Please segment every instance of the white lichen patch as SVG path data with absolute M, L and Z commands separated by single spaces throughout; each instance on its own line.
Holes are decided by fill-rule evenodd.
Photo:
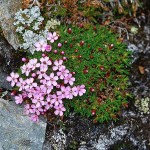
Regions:
M 133 26 L 131 28 L 131 33 L 136 34 L 138 33 L 138 28 L 137 28 Z
M 56 20 L 51 18 L 51 20 L 48 20 L 46 25 L 45 28 L 46 30 L 53 29 L 54 29 L 58 26 L 60 26 L 60 21 Z
M 140 99 L 142 100 L 138 99 L 135 101 L 135 105 L 142 115 L 143 114 L 150 114 L 150 106 L 149 108 L 150 104 L 150 98 L 148 97 L 144 98 Z
M 51 20 L 48 20 L 44 29 L 44 30 L 41 29 L 41 25 L 44 23 L 44 19 L 40 11 L 40 7 L 38 6 L 34 6 L 28 9 L 23 9 L 25 10 L 20 9 L 15 15 L 14 19 L 15 19 L 14 25 L 16 26 L 16 32 L 20 35 L 22 39 L 21 40 L 20 48 L 26 50 L 27 50 L 33 54 L 36 49 L 34 45 L 37 42 L 41 40 L 47 41 L 46 40 L 48 32 L 54 29 L 56 29 L 57 26 L 60 25 L 60 21 L 59 21 L 55 19 L 51 18 Z
M 51 141 L 53 142 L 51 142 L 54 149 L 57 150 L 63 150 L 66 144 L 66 136 L 62 129 L 61 129 L 56 132 L 54 134 L 51 138 Z
M 93 145 L 97 150 L 105 150 L 107 149 L 116 142 L 120 140 L 126 135 L 128 131 L 128 127 L 124 125 L 125 126 L 119 126 L 110 130 L 109 134 L 105 135 L 105 134 L 100 135 L 98 142 Z

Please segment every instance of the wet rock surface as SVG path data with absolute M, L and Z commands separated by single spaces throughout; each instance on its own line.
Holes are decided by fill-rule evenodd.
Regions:
M 42 145 L 44 140 L 46 124 L 45 123 L 41 121 L 37 124 L 32 122 L 29 118 L 28 116 L 23 115 L 23 108 L 21 107 L 16 106 L 16 104 L 12 101 L 10 101 L 4 100 L 0 98 L 0 150 L 40 150 L 42 149 Z
M 17 36 L 15 32 L 15 28 L 13 24 L 14 20 L 13 19 L 15 14 L 21 7 L 21 2 L 23 1 L 17 0 L 0 0 L 0 26 L 2 29 L 4 35 L 7 40 L 13 47 L 13 48 L 17 50 L 19 46 L 19 42 Z

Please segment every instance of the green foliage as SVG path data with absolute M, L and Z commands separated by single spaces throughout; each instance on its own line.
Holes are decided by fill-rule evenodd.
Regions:
M 116 119 L 118 112 L 122 106 L 127 106 L 127 100 L 130 95 L 127 90 L 128 84 L 128 75 L 129 73 L 128 68 L 131 61 L 130 56 L 131 52 L 126 50 L 126 45 L 118 41 L 116 36 L 106 28 L 101 27 L 97 26 L 91 27 L 88 30 L 83 27 L 72 26 L 69 31 L 67 26 L 60 26 L 59 33 L 60 36 L 58 40 L 52 44 L 52 49 L 54 50 L 46 54 L 53 60 L 60 59 L 67 56 L 67 60 L 63 62 L 67 68 L 72 72 L 76 72 L 74 76 L 76 79 L 75 85 L 79 85 L 84 84 L 86 88 L 86 93 L 81 97 L 77 97 L 72 100 L 65 100 L 65 107 L 67 108 L 66 115 L 72 110 L 85 116 L 93 118 L 95 123 L 96 121 L 102 122 L 107 121 L 111 119 Z M 42 53 L 40 52 L 35 52 L 34 56 L 30 55 L 29 58 L 40 58 Z M 58 43 L 62 43 L 62 47 L 58 49 Z M 59 50 L 57 54 L 53 52 L 55 49 Z M 61 53 L 63 50 L 65 53 L 63 56 Z

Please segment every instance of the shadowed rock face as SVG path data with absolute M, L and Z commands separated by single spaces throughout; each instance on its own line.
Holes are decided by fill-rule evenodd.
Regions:
M 8 89 L 12 89 L 11 88 L 7 81 L 6 82 L 6 77 L 8 76 L 10 72 L 15 70 L 15 68 L 17 68 L 19 66 L 21 58 L 21 54 L 14 50 L 14 48 L 10 45 L 9 44 L 6 40 L 5 38 L 0 35 L 0 87 Z
M 18 57 L 17 54 L 15 50 L 17 50 L 19 46 L 19 42 L 17 36 L 15 32 L 15 28 L 13 24 L 14 20 L 15 13 L 21 8 L 21 2 L 23 1 L 17 0 L 0 0 L 0 23 L 1 33 L 2 31 L 4 36 L 3 38 L 0 34 L 0 87 L 8 89 L 11 89 L 10 85 L 5 80 L 8 74 L 9 73 L 16 68 L 16 63 L 17 65 L 16 58 L 18 61 Z M 5 36 L 6 40 L 4 38 Z M 13 46 L 10 46 L 11 45 Z
M 14 20 L 14 16 L 17 11 L 21 8 L 21 2 L 23 1 L 19 0 L 0 0 L 0 25 L 2 29 L 4 35 L 7 40 L 13 47 L 13 48 L 17 50 L 19 46 L 19 44 L 17 36 L 15 32 L 15 28 L 13 24 Z

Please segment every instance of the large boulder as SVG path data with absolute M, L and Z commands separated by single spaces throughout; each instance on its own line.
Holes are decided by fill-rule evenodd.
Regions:
M 12 45 L 14 49 L 18 49 L 19 45 L 18 43 L 19 43 L 17 36 L 15 32 L 15 28 L 13 24 L 14 20 L 14 16 L 17 11 L 21 8 L 21 2 L 23 1 L 19 0 L 0 0 L 0 26 L 2 29 L 4 35 L 8 42 Z
M 45 123 L 42 121 L 38 122 L 40 123 L 35 123 L 30 120 L 29 117 L 24 115 L 23 113 L 23 109 L 22 107 L 18 107 L 13 101 L 10 101 L 4 100 L 0 98 L 0 150 L 4 150 L 2 149 L 9 150 L 41 150 L 42 148 L 43 142 L 45 138 L 45 133 L 46 123 Z

